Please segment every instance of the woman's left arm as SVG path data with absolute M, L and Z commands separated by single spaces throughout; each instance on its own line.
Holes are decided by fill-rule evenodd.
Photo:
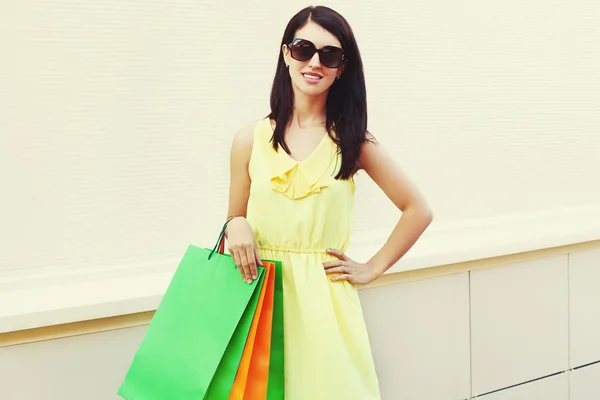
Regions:
M 328 273 L 339 272 L 339 276 L 334 276 L 331 280 L 338 280 L 345 279 L 358 284 L 368 284 L 381 276 L 403 256 L 409 251 L 432 221 L 433 213 L 423 196 L 417 188 L 401 170 L 397 164 L 385 150 L 371 135 L 369 140 L 363 144 L 360 162 L 360 169 L 363 169 L 402 213 L 399 220 L 388 239 L 380 250 L 366 264 L 360 264 L 350 259 L 338 250 L 330 249 L 329 253 L 337 257 L 339 259 L 325 264 Z

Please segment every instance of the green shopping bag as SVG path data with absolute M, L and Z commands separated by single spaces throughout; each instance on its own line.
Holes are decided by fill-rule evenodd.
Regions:
M 269 376 L 267 392 L 267 400 L 283 400 L 285 397 L 285 381 L 284 358 L 284 320 L 283 297 L 282 266 L 282 262 L 267 260 L 274 263 L 276 267 L 273 315 L 273 319 L 271 342 L 271 348 L 269 370 Z
M 264 268 L 258 267 L 259 278 L 251 284 L 245 283 L 230 256 L 223 254 L 224 226 L 216 246 L 212 250 L 189 246 L 168 287 L 117 394 L 127 400 L 222 400 L 232 386 L 257 304 L 265 272 Z M 215 252 L 218 245 L 221 251 Z

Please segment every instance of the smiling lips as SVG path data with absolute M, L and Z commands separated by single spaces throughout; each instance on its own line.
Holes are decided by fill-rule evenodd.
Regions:
M 306 81 L 309 83 L 318 83 L 322 78 L 322 76 L 320 74 L 312 72 L 301 73 Z

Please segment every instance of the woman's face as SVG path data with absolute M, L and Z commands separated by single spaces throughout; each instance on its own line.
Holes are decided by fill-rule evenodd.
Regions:
M 285 43 L 282 48 L 285 62 L 288 66 L 292 83 L 296 90 L 310 96 L 316 96 L 327 92 L 330 87 L 343 71 L 341 44 L 336 37 L 316 23 L 309 21 L 306 25 L 297 31 L 291 50 Z M 321 53 L 315 51 L 322 49 Z

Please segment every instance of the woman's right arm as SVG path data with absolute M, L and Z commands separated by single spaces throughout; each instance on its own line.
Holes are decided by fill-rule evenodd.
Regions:
M 229 222 L 225 233 L 228 243 L 228 249 L 244 280 L 250 283 L 257 278 L 257 265 L 262 265 L 253 231 L 246 219 L 247 207 L 250 191 L 249 165 L 254 135 L 254 125 L 249 125 L 236 133 L 233 140 L 230 156 L 230 180 L 228 218 L 234 218 Z

